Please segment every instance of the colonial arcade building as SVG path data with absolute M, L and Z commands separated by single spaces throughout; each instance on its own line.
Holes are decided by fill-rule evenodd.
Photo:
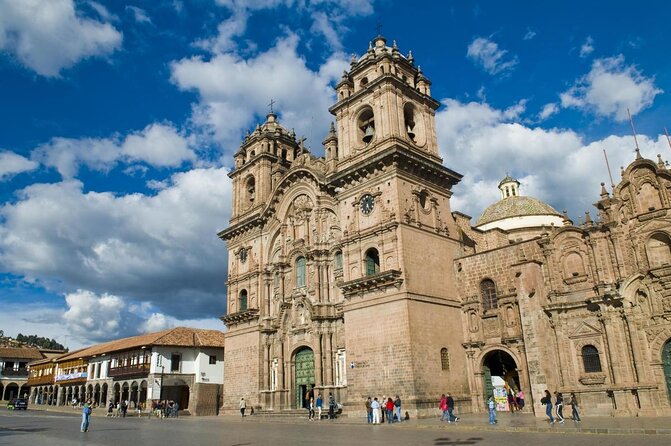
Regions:
M 440 394 L 450 390 L 463 410 L 483 411 L 486 396 L 498 385 L 527 393 L 527 410 L 539 411 L 542 390 L 576 392 L 586 411 L 593 414 L 671 414 L 671 174 L 663 162 L 638 158 L 622 172 L 622 181 L 609 192 L 604 186 L 596 203 L 596 221 L 588 214 L 579 226 L 547 204 L 521 194 L 517 180 L 507 176 L 500 185 L 501 200 L 491 205 L 473 227 L 470 217 L 450 209 L 451 189 L 462 176 L 443 165 L 437 144 L 434 115 L 440 104 L 430 96 L 430 82 L 412 59 L 378 35 L 362 57 L 354 58 L 336 88 L 336 103 L 329 109 L 336 119 L 324 141 L 325 157 L 316 158 L 272 114 L 246 138 L 235 156 L 231 225 L 218 234 L 228 247 L 227 314 L 221 318 L 227 327 L 223 409 L 234 412 L 241 398 L 258 409 L 280 411 L 302 408 L 308 392 L 332 393 L 348 414 L 361 414 L 366 396 L 400 395 L 410 416 L 433 415 Z

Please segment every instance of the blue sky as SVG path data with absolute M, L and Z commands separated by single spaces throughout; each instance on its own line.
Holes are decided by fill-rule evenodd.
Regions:
M 334 100 L 333 88 L 353 53 L 362 54 L 378 29 L 406 55 L 409 50 L 432 83 L 432 95 L 443 104 L 436 117 L 443 163 L 465 175 L 452 200 L 453 209 L 477 217 L 498 198 L 497 183 L 508 171 L 522 182 L 522 193 L 540 198 L 578 221 L 597 199 L 601 180 L 609 183 L 601 149 L 607 149 L 616 183 L 620 168 L 633 160 L 634 143 L 625 112 L 632 111 L 643 156 L 655 159 L 658 152 L 667 160 L 671 153 L 662 128 L 671 126 L 671 62 L 668 57 L 670 6 L 662 2 L 474 2 L 462 1 L 404 2 L 364 0 L 240 0 L 148 1 L 0 0 L 0 293 L 0 326 L 7 334 L 32 333 L 55 338 L 71 347 L 178 325 L 223 328 L 218 318 L 225 310 L 226 250 L 215 234 L 227 225 L 231 200 L 228 172 L 244 132 L 263 120 L 272 97 L 282 124 L 307 138 L 307 145 L 318 155 L 331 118 L 327 110 Z

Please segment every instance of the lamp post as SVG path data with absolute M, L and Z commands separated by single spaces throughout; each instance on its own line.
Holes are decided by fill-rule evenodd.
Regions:
M 163 382 L 164 370 L 164 366 L 162 363 L 162 356 L 158 353 L 157 360 L 157 367 L 161 367 L 160 386 L 159 397 L 159 401 L 163 401 Z

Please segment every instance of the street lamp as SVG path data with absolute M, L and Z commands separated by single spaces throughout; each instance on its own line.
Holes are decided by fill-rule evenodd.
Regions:
M 163 359 L 162 355 L 158 354 L 157 358 L 157 362 L 156 365 L 161 368 L 160 385 L 159 401 L 163 401 L 163 382 L 164 370 L 164 366 L 162 363 L 162 359 Z

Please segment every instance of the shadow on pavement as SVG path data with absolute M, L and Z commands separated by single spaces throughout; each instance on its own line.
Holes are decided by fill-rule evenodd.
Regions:
M 468 445 L 472 445 L 477 443 L 483 440 L 483 438 L 477 437 L 471 437 L 463 440 L 459 439 L 455 439 L 453 440 L 447 437 L 441 437 L 443 438 L 438 438 L 434 440 L 434 446 L 447 446 Z

